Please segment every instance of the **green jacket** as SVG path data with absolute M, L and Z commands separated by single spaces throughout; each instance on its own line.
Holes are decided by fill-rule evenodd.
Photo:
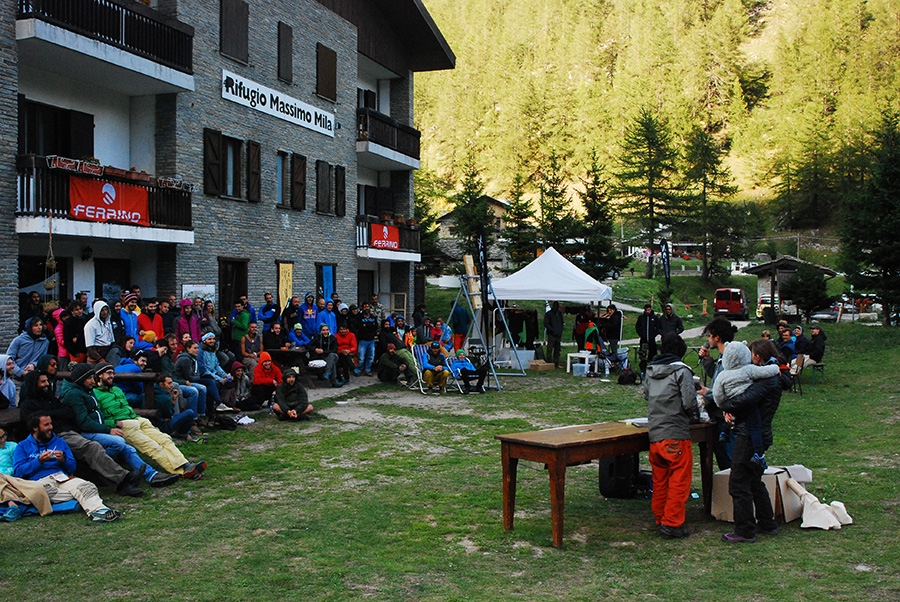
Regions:
M 115 427 L 118 420 L 132 420 L 138 417 L 134 410 L 129 404 L 123 391 L 115 385 L 108 390 L 99 387 L 94 389 L 94 395 L 97 399 L 100 411 L 103 417 L 104 424 L 110 427 Z
M 108 426 L 104 424 L 103 417 L 98 407 L 98 402 L 92 392 L 79 384 L 64 381 L 61 391 L 61 401 L 72 409 L 75 415 L 73 426 L 81 433 L 99 433 L 108 434 L 112 425 Z
M 397 370 L 401 364 L 406 364 L 409 370 L 414 370 L 415 362 L 411 352 L 408 349 L 402 348 L 396 350 L 392 358 L 390 352 L 384 352 L 380 357 L 378 367 L 387 367 Z
M 250 320 L 250 312 L 244 310 L 239 313 L 235 317 L 232 323 L 232 340 L 239 341 L 248 333 Z

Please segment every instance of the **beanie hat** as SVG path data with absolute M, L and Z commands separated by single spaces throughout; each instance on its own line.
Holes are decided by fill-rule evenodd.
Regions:
M 94 369 L 89 364 L 83 363 L 79 363 L 72 369 L 70 377 L 73 383 L 79 384 L 89 376 L 94 375 Z
M 105 362 L 98 364 L 94 371 L 95 377 L 99 377 L 102 374 L 109 371 L 114 371 L 114 367 L 109 363 Z

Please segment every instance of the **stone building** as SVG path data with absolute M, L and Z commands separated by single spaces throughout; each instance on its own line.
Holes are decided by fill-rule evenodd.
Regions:
M 413 264 L 420 259 L 418 227 L 401 223 L 413 213 L 412 172 L 419 167 L 419 132 L 413 128 L 413 73 L 454 68 L 454 55 L 420 0 L 22 0 L 2 3 L 3 23 L 15 23 L 0 36 L 0 104 L 3 159 L 0 163 L 0 243 L 7 260 L 0 267 L 0 291 L 6 299 L 24 298 L 35 289 L 47 298 L 71 298 L 78 290 L 109 297 L 136 283 L 145 297 L 204 291 L 216 300 L 221 311 L 230 311 L 234 298 L 246 293 L 256 305 L 266 290 L 276 293 L 283 307 L 291 295 L 317 289 L 327 297 L 334 291 L 351 303 L 379 292 L 383 304 L 406 311 L 411 304 Z M 4 305 L 3 336 L 9 341 L 18 322 L 15 302 Z

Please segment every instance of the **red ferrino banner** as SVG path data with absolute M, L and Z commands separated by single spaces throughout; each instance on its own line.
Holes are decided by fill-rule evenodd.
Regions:
M 370 246 L 381 249 L 394 250 L 400 251 L 399 234 L 399 227 L 381 224 L 371 224 Z
M 77 220 L 97 222 L 112 222 L 146 226 L 150 226 L 148 207 L 148 190 L 144 187 L 115 182 L 71 176 L 69 180 L 70 196 L 70 205 L 69 216 Z

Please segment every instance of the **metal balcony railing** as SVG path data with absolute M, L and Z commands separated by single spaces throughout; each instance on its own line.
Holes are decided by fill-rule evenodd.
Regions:
M 148 188 L 148 214 L 151 227 L 184 230 L 192 230 L 192 193 L 189 187 L 177 186 L 173 180 L 158 179 L 145 174 L 137 174 L 120 169 L 96 167 L 97 175 L 86 172 L 74 172 L 71 168 L 67 169 L 51 167 L 47 157 L 32 155 L 17 155 L 18 194 L 17 216 L 44 217 L 50 215 L 54 218 L 65 219 L 70 218 L 70 198 L 69 185 L 71 177 L 84 177 L 107 181 L 117 181 Z
M 420 248 L 420 234 L 418 225 L 400 224 L 393 223 L 389 225 L 397 226 L 399 233 L 399 251 L 406 252 L 419 252 Z M 371 224 L 380 225 L 384 223 L 374 216 L 361 215 L 356 216 L 357 230 L 357 248 L 371 247 Z
M 420 132 L 414 128 L 404 125 L 385 115 L 371 109 L 359 108 L 357 111 L 358 123 L 357 127 L 358 141 L 369 141 L 386 147 L 418 160 L 420 156 Z
M 185 73 L 192 74 L 192 46 L 194 31 L 193 27 L 164 16 L 152 9 L 132 0 L 18 0 L 18 19 L 36 19 L 116 47 Z

